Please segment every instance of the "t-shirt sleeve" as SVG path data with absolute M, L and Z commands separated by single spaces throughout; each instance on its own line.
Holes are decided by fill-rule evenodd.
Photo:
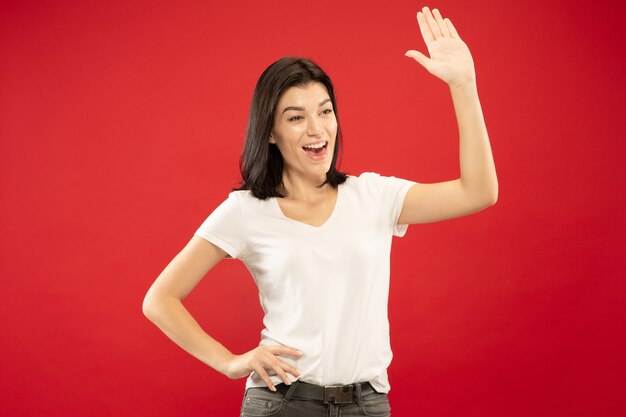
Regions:
M 244 218 L 242 214 L 241 198 L 235 192 L 231 192 L 226 200 L 219 205 L 206 219 L 197 230 L 194 235 L 201 237 L 219 247 L 227 253 L 232 258 L 240 258 L 245 250 L 245 242 L 242 223 Z
M 408 229 L 408 224 L 399 225 L 397 222 L 400 216 L 405 197 L 410 188 L 417 182 L 399 178 L 392 176 L 382 176 L 376 173 L 368 172 L 361 174 L 360 177 L 365 180 L 367 186 L 381 205 L 382 213 L 392 230 L 394 236 L 403 237 Z

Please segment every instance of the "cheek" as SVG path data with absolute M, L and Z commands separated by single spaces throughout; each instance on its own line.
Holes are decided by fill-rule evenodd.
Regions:
M 283 127 L 282 131 L 282 135 L 286 143 L 287 142 L 297 142 L 302 134 L 304 129 L 303 124 L 294 124 Z
M 298 126 L 293 126 L 286 125 L 288 126 L 280 126 L 277 130 L 275 136 L 277 143 L 282 147 L 289 147 L 299 136 Z
M 277 141 L 277 145 L 284 157 L 290 154 L 297 152 L 300 148 L 300 138 L 302 134 L 298 128 L 292 127 L 290 128 L 284 129 L 281 131 L 281 135 Z
M 331 131 L 336 132 L 337 130 L 337 122 L 335 118 L 331 118 L 333 119 L 329 120 L 327 126 L 328 126 L 328 130 Z

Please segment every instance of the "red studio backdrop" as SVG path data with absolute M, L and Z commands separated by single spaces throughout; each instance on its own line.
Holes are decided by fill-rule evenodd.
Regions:
M 427 183 L 454 179 L 460 176 L 457 126 L 448 87 L 403 53 L 410 48 L 427 52 L 414 15 L 421 6 L 437 7 L 452 20 L 474 56 L 480 97 L 499 178 L 498 204 L 473 215 L 442 222 L 410 226 L 406 236 L 393 242 L 389 314 L 394 357 L 389 370 L 391 404 L 394 416 L 626 416 L 626 294 L 624 252 L 625 57 L 624 3 L 619 1 L 446 1 L 424 4 L 413 1 L 184 1 L 4 1 L 0 7 L 0 242 L 1 342 L 0 416 L 229 416 L 238 414 L 246 379 L 230 380 L 180 349 L 142 314 L 142 299 L 156 277 L 239 180 L 238 161 L 254 84 L 263 69 L 283 55 L 309 56 L 330 74 L 335 84 L 345 141 L 342 169 L 355 176 L 366 170 Z M 257 346 L 263 318 L 255 285 L 241 262 L 226 259 L 207 275 L 184 302 L 204 330 L 237 354 Z

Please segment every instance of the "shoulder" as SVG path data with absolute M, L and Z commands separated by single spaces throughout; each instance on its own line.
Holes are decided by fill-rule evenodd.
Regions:
M 228 199 L 239 201 L 249 200 L 250 198 L 254 198 L 250 190 L 233 190 L 235 191 L 231 191 L 228 195 Z
M 270 199 L 262 200 L 254 196 L 253 192 L 250 190 L 234 190 L 229 193 L 227 199 L 228 200 L 239 205 L 248 206 L 262 204 Z
M 251 190 L 236 190 L 230 192 L 225 203 L 229 205 L 232 209 L 236 209 L 241 215 L 248 216 L 270 212 L 274 206 L 274 197 L 270 197 L 266 199 L 260 199 L 255 196 Z
M 220 202 L 214 207 L 212 216 L 224 216 L 228 215 L 231 216 L 240 215 L 242 212 L 244 207 L 250 204 L 250 198 L 255 198 L 249 196 L 250 192 L 248 191 L 243 191 L 237 190 L 229 192 L 224 198 L 223 196 Z
M 380 174 L 373 172 L 364 172 L 357 176 L 353 175 L 348 175 L 347 178 L 346 183 L 353 185 L 365 184 L 373 182 L 380 178 Z
M 373 172 L 364 172 L 358 175 L 348 175 L 346 181 L 339 186 L 350 192 L 346 194 L 358 196 L 361 198 L 374 198 L 379 194 L 380 186 L 379 178 L 381 178 L 380 174 Z
M 360 191 L 377 195 L 388 193 L 394 194 L 400 190 L 408 188 L 417 182 L 392 176 L 387 176 L 374 172 L 364 172 L 357 176 L 348 176 L 348 182 L 356 189 Z
M 347 183 L 354 187 L 364 189 L 368 189 L 375 188 L 381 185 L 385 181 L 385 177 L 375 172 L 364 172 L 357 176 L 348 176 Z

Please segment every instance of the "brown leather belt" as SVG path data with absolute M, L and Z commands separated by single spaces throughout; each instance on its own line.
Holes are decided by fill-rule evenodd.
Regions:
M 346 385 L 332 385 L 322 386 L 298 381 L 292 398 L 323 401 L 325 403 L 331 403 L 340 404 L 351 403 L 355 401 L 357 397 L 356 395 L 357 391 L 356 385 L 360 385 L 362 395 L 366 395 L 371 393 L 376 392 L 369 382 L 364 382 Z M 285 394 L 292 386 L 282 383 L 275 386 L 278 392 Z

